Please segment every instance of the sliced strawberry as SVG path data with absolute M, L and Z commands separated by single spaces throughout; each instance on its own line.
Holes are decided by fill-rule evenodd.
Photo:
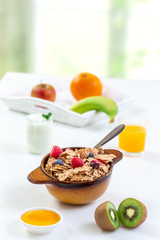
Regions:
M 108 162 L 105 162 L 105 161 L 101 159 L 96 159 L 99 161 L 105 164 L 106 165 L 108 165 Z

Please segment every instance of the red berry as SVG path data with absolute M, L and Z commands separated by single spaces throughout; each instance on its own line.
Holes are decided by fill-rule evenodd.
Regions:
M 77 157 L 73 157 L 71 160 L 71 163 L 73 168 L 81 167 L 85 164 L 84 163 L 82 159 Z
M 63 151 L 62 149 L 57 146 L 53 146 L 53 147 L 50 154 L 51 157 L 58 158 Z
M 90 162 L 90 166 L 92 166 L 94 168 L 98 169 L 100 165 L 100 162 L 97 160 L 95 159 Z
M 101 159 L 96 159 L 106 165 L 108 165 L 108 163 Z

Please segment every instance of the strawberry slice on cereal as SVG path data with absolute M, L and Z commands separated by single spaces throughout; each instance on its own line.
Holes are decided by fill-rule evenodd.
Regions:
M 108 165 L 108 162 L 105 161 L 99 158 L 97 160 L 101 162 L 106 165 Z

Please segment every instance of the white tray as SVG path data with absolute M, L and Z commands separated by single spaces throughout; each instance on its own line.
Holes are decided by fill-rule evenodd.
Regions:
M 106 114 L 94 111 L 91 111 L 83 114 L 79 114 L 69 110 L 70 106 L 76 102 L 72 96 L 70 90 L 70 84 L 72 77 L 62 77 L 43 75 L 39 75 L 19 73 L 7 73 L 0 82 L 0 99 L 6 104 L 9 109 L 17 111 L 26 113 L 41 112 L 52 112 L 55 120 L 56 121 L 75 126 L 82 127 L 95 121 L 104 118 L 108 117 Z M 49 83 L 55 87 L 57 96 L 55 103 L 48 101 L 37 98 L 30 97 L 31 88 L 40 82 L 41 79 L 45 83 Z M 112 88 L 103 82 L 103 95 L 112 99 L 116 102 L 118 106 L 120 111 L 125 108 L 126 108 L 132 103 L 134 98 L 117 90 Z

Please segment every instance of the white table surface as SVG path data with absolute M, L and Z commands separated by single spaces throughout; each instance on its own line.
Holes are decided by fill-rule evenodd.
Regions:
M 27 152 L 25 142 L 25 136 L 26 114 L 11 111 L 0 101 L 0 202 L 0 231 L 1 239 L 61 239 L 93 240 L 110 239 L 119 240 L 123 239 L 138 240 L 160 239 L 160 221 L 159 217 L 160 195 L 160 140 L 159 142 L 160 130 L 159 124 L 160 116 L 160 112 L 159 108 L 160 100 L 160 81 L 142 81 L 120 80 L 113 79 L 111 80 L 106 80 L 110 85 L 126 92 L 135 97 L 134 105 L 124 112 L 118 115 L 131 115 L 138 112 L 145 114 L 149 119 L 145 154 L 140 157 L 125 157 L 114 167 L 111 182 L 106 192 L 98 199 L 90 204 L 79 206 L 67 205 L 56 200 L 48 193 L 44 185 L 35 185 L 28 182 L 27 175 L 34 169 L 40 165 L 42 155 L 32 155 Z M 109 200 L 117 207 L 122 200 L 129 197 L 133 197 L 143 202 L 146 206 L 148 210 L 148 217 L 144 224 L 137 228 L 131 230 L 121 227 L 117 230 L 113 232 L 106 232 L 99 229 L 94 220 L 94 212 L 97 206 L 104 201 Z M 60 147 L 75 146 L 93 146 L 111 130 L 117 123 L 109 125 L 105 119 L 81 128 L 74 127 L 54 122 L 54 131 L 55 141 L 52 145 L 59 145 Z M 35 235 L 28 233 L 18 220 L 19 213 L 27 208 L 40 206 L 53 208 L 61 211 L 64 216 L 64 221 L 59 227 L 47 235 Z M 103 147 L 110 148 L 118 148 L 118 142 L 116 138 Z M 9 86 L 6 86 L 6 91 Z

